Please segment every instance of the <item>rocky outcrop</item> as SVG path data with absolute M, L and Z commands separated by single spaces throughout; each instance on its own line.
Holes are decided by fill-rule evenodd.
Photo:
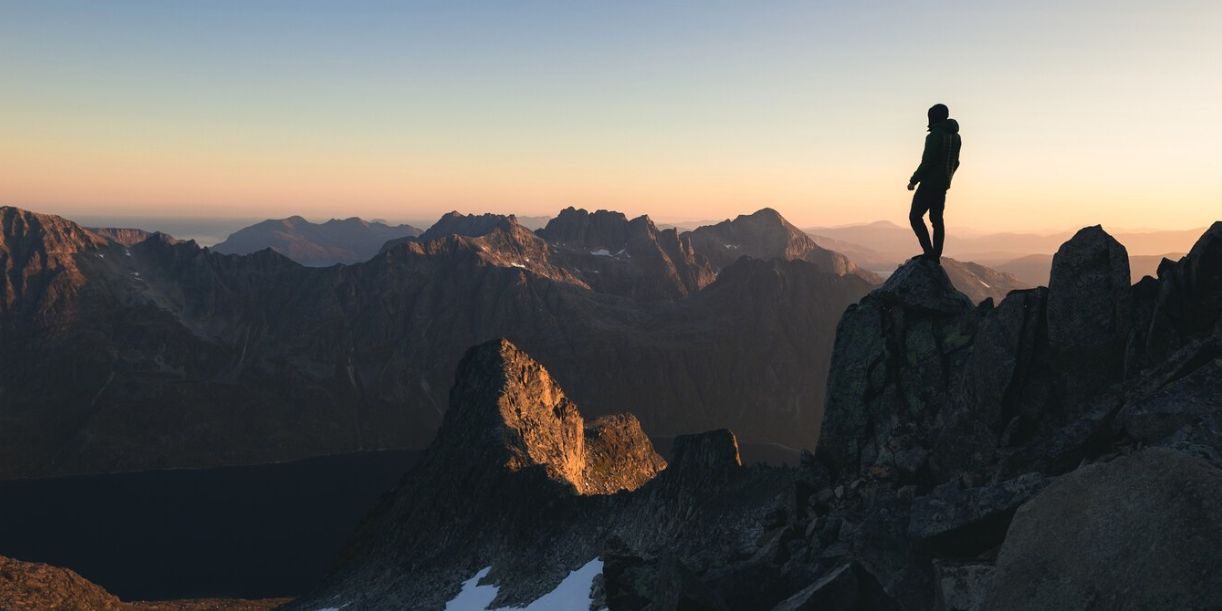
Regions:
M 500 588 L 495 605 L 522 605 L 551 590 L 569 572 L 596 557 L 622 555 L 621 570 L 609 569 L 603 580 L 604 598 L 626 597 L 652 602 L 700 582 L 686 565 L 694 549 L 706 549 L 715 536 L 708 526 L 762 520 L 762 511 L 740 511 L 741 504 L 757 505 L 783 488 L 784 478 L 747 479 L 733 435 L 725 430 L 677 438 L 669 466 L 657 454 L 630 415 L 599 419 L 585 428 L 581 414 L 544 367 L 504 339 L 471 348 L 458 368 L 444 424 L 416 467 L 408 472 L 398 490 L 369 518 L 350 550 L 344 567 L 323 590 L 294 604 L 297 609 L 348 603 L 363 608 L 400 608 L 409 600 L 413 608 L 440 608 L 457 593 L 459 585 L 482 567 L 490 567 L 489 578 Z M 643 591 L 639 591 L 641 571 L 649 577 Z M 619 574 L 626 582 L 608 576 Z
M 50 609 L 66 611 L 260 611 L 274 608 L 289 601 L 285 599 L 250 600 L 226 599 L 195 599 L 154 602 L 125 602 L 71 570 L 40 563 L 26 562 L 0 556 L 0 608 L 15 611 L 42 611 Z
M 550 479 L 570 485 L 577 493 L 612 493 L 622 489 L 632 490 L 650 479 L 667 464 L 655 452 L 636 419 L 629 414 L 602 418 L 587 431 L 583 417 L 545 368 L 505 339 L 497 339 L 471 349 L 460 363 L 447 414 L 433 446 L 433 453 L 449 452 L 453 461 L 476 461 L 514 471 L 540 466 Z M 587 432 L 594 447 L 587 448 Z
M 480 214 L 465 214 L 454 211 L 445 214 L 434 224 L 418 236 L 421 242 L 426 242 L 452 235 L 472 237 L 480 237 L 497 228 L 504 228 L 518 224 L 515 216 L 488 213 Z
M 406 224 L 392 226 L 380 222 L 363 220 L 359 218 L 332 219 L 322 223 L 313 223 L 299 216 L 283 219 L 268 219 L 237 231 L 211 248 L 217 252 L 228 254 L 248 254 L 269 248 L 299 263 L 309 266 L 328 266 L 336 264 L 350 264 L 368 260 L 378 253 L 382 245 L 390 240 L 418 236 L 421 230 Z
M 968 441 L 942 424 L 955 418 L 953 385 L 959 384 L 971 353 L 971 341 L 981 318 L 966 297 L 954 289 L 942 267 L 917 259 L 898 269 L 883 286 L 846 311 L 838 328 L 819 449 L 837 471 L 848 475 L 867 472 L 890 477 L 909 478 L 932 470 L 940 475 L 961 467 L 963 452 L 972 450 Z
M 705 258 L 695 253 L 687 236 L 680 237 L 675 229 L 659 230 L 646 215 L 629 220 L 622 213 L 602 210 L 593 213 L 571 207 L 563 210 L 543 228 L 535 232 L 548 242 L 570 269 L 578 270 L 578 275 L 596 291 L 608 293 L 649 301 L 676 299 L 696 292 L 713 281 L 715 274 Z
M 1131 324 L 1130 316 L 1131 306 L 1128 260 L 1126 249 L 1098 226 L 1082 229 L 1054 255 L 1046 308 L 1048 339 L 1054 364 L 1061 374 L 1059 378 L 1066 403 L 1073 404 L 1085 402 L 1091 394 L 1121 379 L 1124 369 L 1124 350 Z
M 1019 509 L 998 556 L 997 566 L 984 608 L 1002 610 L 1073 609 L 1207 609 L 1222 606 L 1222 574 L 1215 569 L 1222 556 L 1218 544 L 1222 539 L 1222 471 L 1202 460 L 1163 448 L 1152 448 L 1107 463 L 1087 466 L 1064 476 Z
M 1180 555 L 1156 541 L 1217 540 L 1216 517 L 1199 512 L 1214 503 L 1203 490 L 1222 476 L 1222 403 L 1222 334 L 1215 299 L 1222 291 L 1210 254 L 1222 228 L 1215 224 L 1187 257 L 1131 288 L 1124 249 L 1099 228 L 1085 228 L 1059 250 L 1050 287 L 1012 292 L 995 307 L 990 299 L 973 308 L 936 268 L 916 261 L 904 265 L 885 285 L 848 310 L 838 329 L 822 435 L 815 455 L 806 462 L 811 484 L 805 497 L 822 525 L 806 533 L 828 553 L 838 548 L 871 571 L 888 595 L 909 609 L 944 608 L 1207 608 L 1217 587 L 1203 576 L 1218 561 L 1213 550 Z M 1187 312 L 1187 316 L 1159 318 L 1163 308 Z M 1169 490 L 1189 491 L 1172 500 Z M 1200 283 L 1180 280 L 1195 273 Z M 1153 331 L 1164 323 L 1174 331 Z

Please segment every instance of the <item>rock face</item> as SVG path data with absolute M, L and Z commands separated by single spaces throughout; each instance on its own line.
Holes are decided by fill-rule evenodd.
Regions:
M 22 610 L 57 609 L 116 611 L 127 608 L 119 599 L 70 570 L 39 563 L 27 563 L 0 556 L 0 606 L 6 609 Z
M 66 611 L 258 611 L 274 608 L 289 601 L 283 599 L 250 600 L 216 599 L 181 600 L 159 602 L 125 602 L 71 570 L 40 563 L 25 562 L 0 556 L 0 608 L 15 611 L 41 611 L 51 609 Z
M 134 244 L 119 243 L 58 218 L 4 207 L 0 287 L 0 413 L 0 478 L 258 463 L 371 449 L 425 446 L 441 422 L 453 373 L 466 348 L 496 337 L 509 337 L 544 362 L 592 417 L 631 405 L 644 430 L 659 436 L 730 426 L 747 440 L 811 446 L 822 417 L 823 394 L 835 323 L 846 306 L 871 288 L 858 277 L 825 274 L 806 261 L 738 260 L 703 288 L 674 299 L 614 292 L 565 253 L 509 217 L 448 215 L 442 224 L 459 233 L 395 244 L 368 262 L 333 268 L 307 268 L 267 249 L 248 256 L 224 255 L 158 234 Z M 622 287 L 671 287 L 679 295 L 682 275 L 655 275 L 644 265 L 632 273 L 651 280 Z M 667 238 L 683 243 L 673 232 L 649 232 L 646 246 L 660 253 Z M 627 224 L 651 229 L 647 219 Z
M 569 207 L 563 210 L 543 228 L 535 232 L 544 239 L 566 260 L 568 268 L 581 270 L 579 275 L 595 290 L 649 301 L 678 298 L 694 293 L 713 282 L 715 274 L 705 258 L 695 252 L 687 235 L 681 236 L 673 229 L 659 230 L 648 217 L 644 216 L 629 220 L 621 213 L 602 210 L 593 213 Z
M 1098 226 L 1083 229 L 1061 247 L 1054 257 L 1049 285 L 1046 316 L 1049 342 L 1057 368 L 1065 372 L 1061 379 L 1067 400 L 1078 402 L 1087 399 L 1092 392 L 1122 378 L 1124 366 L 1124 350 L 1131 326 L 1130 316 L 1131 308 L 1128 257 L 1125 248 Z
M 460 363 L 446 418 L 434 446 L 453 445 L 452 450 L 468 461 L 474 453 L 479 459 L 512 471 L 542 466 L 550 479 L 570 485 L 578 493 L 611 493 L 623 489 L 631 490 L 650 479 L 665 466 L 633 416 L 625 414 L 601 418 L 588 430 L 592 448 L 586 448 L 587 430 L 581 414 L 543 367 L 505 339 L 500 339 L 472 348 Z
M 845 313 L 838 329 L 822 439 L 796 470 L 741 466 L 734 436 L 724 430 L 677 438 L 667 467 L 632 490 L 609 495 L 572 485 L 573 464 L 576 418 L 569 403 L 532 367 L 515 367 L 511 358 L 485 372 L 453 386 L 458 397 L 469 388 L 511 388 L 496 380 L 516 379 L 523 395 L 511 401 L 484 399 L 483 404 L 521 406 L 490 422 L 526 421 L 543 432 L 496 437 L 507 448 L 517 439 L 541 439 L 542 457 L 514 470 L 501 458 L 469 471 L 457 454 L 433 451 L 356 541 L 349 562 L 322 591 L 299 602 L 300 609 L 345 604 L 390 608 L 413 595 L 421 608 L 440 608 L 462 580 L 491 565 L 489 580 L 502 588 L 497 604 L 525 605 L 595 555 L 605 562 L 593 609 L 888 609 L 913 610 L 1197 608 L 1217 607 L 1222 439 L 1217 398 L 1222 395 L 1222 332 L 1214 300 L 1222 291 L 1211 258 L 1222 224 L 1204 236 L 1191 255 L 1119 296 L 1114 289 L 1109 240 L 1088 229 L 1062 248 L 1082 279 L 1010 294 L 1000 303 L 971 304 L 940 267 L 912 261 Z M 1121 360 L 1071 384 L 1064 377 L 1085 371 L 1059 365 L 1068 350 L 1110 349 L 1117 328 L 1128 329 Z M 1050 305 L 1054 291 L 1077 292 L 1085 304 L 1127 302 L 1127 312 L 1109 317 L 1067 313 Z M 447 435 L 485 439 L 474 425 L 443 428 L 434 447 L 483 447 L 468 441 L 445 445 Z M 614 465 L 612 454 L 639 456 L 632 449 L 595 452 L 598 461 Z M 1168 325 L 1176 341 L 1150 335 L 1155 325 Z M 723 270 L 719 283 L 744 272 Z M 1151 367 L 1152 353 L 1170 355 Z M 587 434 L 585 474 L 592 456 Z
M 1084 467 L 1064 476 L 1018 511 L 999 556 L 985 608 L 1001 610 L 1035 609 L 1207 609 L 1222 606 L 1222 572 L 1215 570 L 1222 557 L 1222 471 L 1206 462 L 1172 450 L 1153 448 L 1106 463 Z
M 766 499 L 783 488 L 785 478 L 746 479 L 734 436 L 726 430 L 678 438 L 669 467 L 655 452 L 631 415 L 601 418 L 584 429 L 583 417 L 543 367 L 505 339 L 471 348 L 459 366 L 444 424 L 417 466 L 407 473 L 399 489 L 371 516 L 356 540 L 343 567 L 322 591 L 293 603 L 296 609 L 348 603 L 364 608 L 411 608 L 438 609 L 457 593 L 459 584 L 482 567 L 492 566 L 489 578 L 501 587 L 495 605 L 522 605 L 549 591 L 568 573 L 596 556 L 620 553 L 629 564 L 677 550 L 709 545 L 711 523 L 731 524 L 761 519 L 762 510 L 739 511 L 733 504 Z M 656 580 L 641 593 L 628 575 L 627 582 L 604 582 L 605 597 L 635 596 L 647 601 L 673 594 L 670 578 Z M 675 565 L 672 578 L 688 570 Z M 740 542 L 750 532 L 735 535 Z M 649 570 L 650 576 L 668 575 Z
M 299 263 L 309 266 L 327 266 L 339 263 L 350 264 L 368 260 L 378 253 L 381 246 L 389 240 L 420 235 L 421 230 L 409 225 L 387 225 L 383 223 L 365 221 L 359 218 L 332 219 L 323 223 L 312 223 L 298 215 L 283 219 L 270 219 L 242 229 L 232 234 L 225 240 L 212 247 L 216 252 L 228 254 L 248 254 L 269 248 Z M 126 243 L 133 244 L 143 240 L 132 239 Z
M 830 549 L 843 544 L 877 578 L 884 591 L 905 608 L 1007 609 L 1028 608 L 1208 608 L 1218 604 L 1213 567 L 1219 562 L 1217 522 L 1215 494 L 1222 471 L 1222 320 L 1219 245 L 1222 224 L 1215 224 L 1183 260 L 1164 263 L 1158 279 L 1148 278 L 1130 288 L 1125 250 L 1098 227 L 1084 229 L 1058 251 L 1050 287 L 1012 292 L 995 307 L 990 299 L 973 308 L 935 267 L 912 261 L 846 313 L 838 328 L 823 429 L 816 456 L 807 462 L 813 482 L 808 501 L 829 525 L 808 533 Z

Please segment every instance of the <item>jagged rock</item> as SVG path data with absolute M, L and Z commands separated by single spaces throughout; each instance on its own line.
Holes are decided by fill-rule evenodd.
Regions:
M 1217 392 L 1222 386 L 1222 337 L 1211 341 L 1193 344 L 1180 353 L 1168 358 L 1168 364 L 1174 366 L 1167 374 L 1159 377 L 1157 387 L 1130 400 L 1120 412 L 1115 425 L 1119 431 L 1146 444 L 1157 444 L 1188 426 L 1217 426 L 1222 423 L 1222 393 Z
M 705 258 L 695 252 L 688 236 L 679 236 L 675 229 L 659 230 L 646 215 L 629 220 L 622 213 L 602 210 L 593 213 L 570 207 L 563 210 L 543 228 L 536 231 L 566 262 L 567 267 L 580 270 L 581 277 L 595 290 L 649 301 L 679 298 L 693 293 L 713 282 L 716 276 Z
M 1004 299 L 993 312 L 982 321 L 973 342 L 972 355 L 968 362 L 964 387 L 964 398 L 974 405 L 967 415 L 975 422 L 989 428 L 995 436 L 1000 437 L 1008 425 L 1014 426 L 1004 444 L 1017 443 L 1033 434 L 1052 399 L 1050 392 L 1053 376 L 1048 360 L 1046 318 L 1047 289 L 1041 288 L 1013 292 Z
M 810 585 L 773 607 L 771 611 L 853 611 L 864 609 L 875 611 L 897 610 L 901 608 L 885 592 L 869 572 L 855 563 L 850 562 L 833 569 Z
M 881 298 L 910 310 L 951 316 L 961 314 L 971 309 L 974 304 L 954 287 L 945 271 L 941 266 L 923 259 L 915 259 L 901 266 L 892 274 L 877 292 Z
M 934 564 L 938 587 L 936 591 L 937 597 L 934 607 L 939 611 L 987 611 L 985 601 L 994 569 L 993 565 L 976 562 L 952 562 L 935 560 Z
M 869 472 L 890 478 L 902 471 L 911 473 L 928 467 L 941 470 L 962 461 L 936 454 L 939 421 L 949 417 L 942 412 L 951 409 L 952 390 L 963 370 L 979 318 L 968 299 L 956 291 L 938 266 L 916 259 L 902 266 L 884 285 L 847 310 L 839 325 L 828 384 L 827 403 L 818 451 L 849 482 L 857 473 Z M 964 440 L 961 436 L 956 443 L 942 446 L 958 454 Z
M 628 414 L 601 417 L 587 424 L 585 430 L 585 464 L 581 489 L 588 493 L 605 494 L 623 490 L 634 490 L 650 479 L 658 472 L 666 468 L 666 462 L 656 453 L 635 416 Z
M 752 564 L 745 551 L 776 501 L 792 483 L 792 474 L 778 470 L 747 476 L 733 433 L 721 430 L 675 438 L 669 466 L 657 456 L 635 420 L 629 416 L 606 418 L 587 425 L 573 403 L 545 368 L 507 340 L 496 340 L 471 348 L 458 367 L 445 420 L 433 443 L 361 529 L 344 566 L 327 588 L 294 604 L 295 608 L 314 609 L 324 601 L 355 601 L 372 608 L 440 608 L 457 593 L 460 584 L 483 567 L 492 567 L 486 578 L 500 589 L 493 606 L 523 606 L 554 588 L 570 572 L 603 553 L 617 558 L 602 580 L 600 596 L 607 600 L 643 602 L 645 608 L 672 608 L 681 601 L 717 600 L 717 588 L 703 581 L 711 574 L 718 574 L 718 584 L 761 567 L 791 551 L 786 545 L 796 531 L 774 545 L 774 557 Z M 763 594 L 779 598 L 793 591 L 784 577 Z
M 1145 295 L 1144 306 L 1135 309 L 1146 316 L 1135 319 L 1134 332 L 1130 342 L 1136 354 L 1130 356 L 1130 370 L 1157 364 L 1194 338 L 1220 333 L 1219 325 L 1222 320 L 1222 222 L 1215 222 L 1201 237 L 1186 256 L 1176 263 L 1164 259 L 1158 270 L 1159 282 Z
M 987 609 L 1206 609 L 1222 605 L 1222 573 L 1217 570 L 1222 553 L 1222 471 L 1203 461 L 1171 450 L 1154 448 L 1109 462 L 1086 466 L 1062 477 L 1018 510 L 999 556 L 987 599 Z
M 465 214 L 454 211 L 445 214 L 433 225 L 419 235 L 419 241 L 426 242 L 452 235 L 475 237 L 483 236 L 498 228 L 504 228 L 518 224 L 515 215 L 505 215 L 488 213 L 480 214 Z
M 546 369 L 505 339 L 498 339 L 472 348 L 459 365 L 447 415 L 434 446 L 453 449 L 465 459 L 478 458 L 513 471 L 541 465 L 553 480 L 566 482 L 579 493 L 610 493 L 623 489 L 634 490 L 667 466 L 656 453 L 634 417 L 626 415 L 608 417 L 595 422 L 589 431 L 592 448 L 586 445 L 587 433 L 582 415 Z
M 678 469 L 688 469 L 699 472 L 714 472 L 741 467 L 742 463 L 737 441 L 733 433 L 726 428 L 699 434 L 683 435 L 675 438 L 672 448 L 672 460 Z
M 1048 338 L 1065 398 L 1066 408 L 1077 409 L 1076 403 L 1120 380 L 1124 371 L 1124 356 L 1131 323 L 1130 277 L 1127 250 L 1098 225 L 1081 230 L 1060 248 L 1054 257 L 1048 290 L 1047 311 Z
M 1039 474 L 1032 473 L 996 484 L 967 489 L 961 488 L 958 481 L 953 480 L 935 488 L 929 495 L 913 499 L 908 533 L 924 546 L 944 556 L 957 557 L 972 557 L 997 546 L 1003 541 L 1013 513 L 1019 506 L 1041 490 L 1047 483 L 1047 479 Z

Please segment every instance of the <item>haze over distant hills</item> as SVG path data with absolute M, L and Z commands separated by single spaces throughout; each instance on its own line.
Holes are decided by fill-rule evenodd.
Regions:
M 344 219 L 332 219 L 323 223 L 312 223 L 299 215 L 283 219 L 267 220 L 237 231 L 212 248 L 217 252 L 227 254 L 249 254 L 265 248 L 270 248 L 304 265 L 323 266 L 339 263 L 353 263 L 367 260 L 377 253 L 380 244 L 396 238 L 419 235 L 422 230 L 407 224 L 392 226 L 376 221 L 366 221 L 355 217 Z
M 948 229 L 945 251 L 947 256 L 988 266 L 1011 274 L 1024 283 L 1032 286 L 1047 284 L 1052 255 L 1060 245 L 1074 235 L 1072 230 L 1047 234 L 1001 232 L 959 231 L 952 225 Z M 889 271 L 918 251 L 911 229 L 888 221 L 877 221 L 872 223 L 827 227 L 809 227 L 804 230 L 822 244 L 843 253 L 863 267 L 876 271 Z M 1152 275 L 1163 257 L 1174 260 L 1184 255 L 1206 228 L 1180 230 L 1115 232 L 1114 237 L 1128 249 L 1134 281 L 1145 275 Z

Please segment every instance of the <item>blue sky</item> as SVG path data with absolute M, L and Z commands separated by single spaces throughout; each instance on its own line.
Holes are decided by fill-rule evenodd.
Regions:
M 904 218 L 905 182 L 919 154 L 926 106 L 947 102 L 964 127 L 964 168 L 951 198 L 952 219 L 982 228 L 1049 229 L 1099 222 L 1128 227 L 1201 225 L 1216 216 L 1221 193 L 1215 175 L 1222 148 L 1222 2 L 1047 2 L 665 2 L 0 2 L 0 165 L 0 202 L 60 213 L 205 214 L 419 217 L 450 209 L 551 213 L 566 205 L 614 208 L 664 219 L 719 218 L 770 204 L 804 225 Z

